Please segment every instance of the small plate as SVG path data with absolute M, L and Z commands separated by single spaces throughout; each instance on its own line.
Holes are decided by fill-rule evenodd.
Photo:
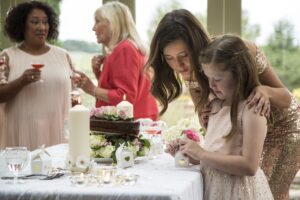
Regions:
M 113 161 L 113 159 L 111 158 L 93 158 L 93 160 L 97 163 L 112 163 Z

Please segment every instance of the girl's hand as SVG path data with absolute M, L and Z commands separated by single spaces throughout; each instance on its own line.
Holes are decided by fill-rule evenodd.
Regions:
M 260 85 L 261 86 L 257 86 L 251 93 L 247 99 L 247 103 L 249 108 L 255 106 L 255 113 L 260 113 L 261 116 L 265 116 L 268 117 L 270 113 L 270 101 L 264 86 Z
M 205 150 L 196 142 L 193 141 L 189 139 L 179 139 L 180 147 L 180 151 L 185 155 L 192 159 L 194 163 L 195 162 L 200 163 L 200 159 L 202 154 L 203 154 Z
M 101 55 L 96 55 L 98 56 L 93 56 L 92 61 L 92 68 L 93 72 L 98 79 L 101 71 L 101 66 L 105 58 L 105 56 Z
M 199 117 L 200 123 L 202 127 L 202 128 L 206 129 L 208 124 L 209 116 L 211 112 L 211 107 L 209 103 L 207 103 L 201 113 Z
M 174 140 L 168 143 L 166 146 L 165 152 L 170 154 L 174 157 L 176 152 L 179 150 L 179 140 L 177 139 L 175 140 Z

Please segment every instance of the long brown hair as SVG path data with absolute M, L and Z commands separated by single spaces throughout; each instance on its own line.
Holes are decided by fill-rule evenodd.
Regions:
M 180 39 L 184 41 L 189 48 L 191 60 L 191 70 L 193 70 L 195 66 L 199 67 L 199 62 L 198 60 L 201 50 L 209 44 L 209 36 L 202 25 L 192 13 L 184 9 L 177 10 L 174 10 L 166 14 L 159 23 L 150 45 L 150 53 L 148 61 L 146 64 L 146 68 L 153 68 L 154 74 L 152 81 L 151 91 L 154 97 L 159 101 L 162 106 L 162 110 L 160 112 L 161 115 L 167 110 L 168 104 L 182 94 L 182 82 L 179 74 L 174 71 L 173 70 L 164 59 L 163 52 L 164 48 L 170 43 Z
M 224 64 L 220 66 L 222 71 L 230 71 L 235 82 L 235 90 L 233 94 L 231 108 L 231 115 L 232 129 L 230 133 L 225 138 L 231 138 L 237 131 L 237 121 L 238 105 L 240 101 L 244 100 L 248 97 L 255 87 L 260 85 L 258 78 L 258 72 L 255 66 L 255 61 L 242 39 L 237 36 L 231 35 L 224 35 L 215 38 L 201 53 L 200 58 L 200 64 Z M 201 94 L 201 101 L 205 101 L 208 97 Z M 200 77 L 199 74 L 203 74 L 202 70 L 195 72 L 199 75 L 196 77 Z M 206 78 L 207 84 L 205 90 L 209 90 L 208 82 Z M 200 110 L 202 110 L 204 105 L 199 104 Z

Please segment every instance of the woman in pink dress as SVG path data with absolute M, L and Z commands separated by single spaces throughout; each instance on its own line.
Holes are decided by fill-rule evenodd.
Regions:
M 70 106 L 70 101 L 69 94 L 71 86 L 70 74 L 71 70 L 70 57 L 66 51 L 58 47 L 49 44 L 45 41 L 57 39 L 58 33 L 58 17 L 52 8 L 48 5 L 42 2 L 36 1 L 30 1 L 19 4 L 10 10 L 5 21 L 4 32 L 13 42 L 17 42 L 18 44 L 2 51 L 0 55 L 5 57 L 5 64 L 0 66 L 0 103 L 0 113 L 4 114 L 0 119 L 3 126 L 0 127 L 0 139 L 1 147 L 14 146 L 26 146 L 28 149 L 32 150 L 44 144 L 47 146 L 58 144 L 64 142 L 64 122 L 68 115 L 68 110 Z M 44 64 L 43 68 L 39 70 L 32 67 L 33 63 Z M 42 78 L 43 82 L 39 82 Z

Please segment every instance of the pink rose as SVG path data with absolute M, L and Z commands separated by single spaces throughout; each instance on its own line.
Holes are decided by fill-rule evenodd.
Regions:
M 186 136 L 187 138 L 192 140 L 196 142 L 200 142 L 200 139 L 198 133 L 196 131 L 189 129 L 185 129 L 187 130 L 183 130 L 182 134 Z
M 120 118 L 124 119 L 124 120 L 128 118 L 125 110 L 122 109 L 121 111 L 120 109 L 118 114 Z

